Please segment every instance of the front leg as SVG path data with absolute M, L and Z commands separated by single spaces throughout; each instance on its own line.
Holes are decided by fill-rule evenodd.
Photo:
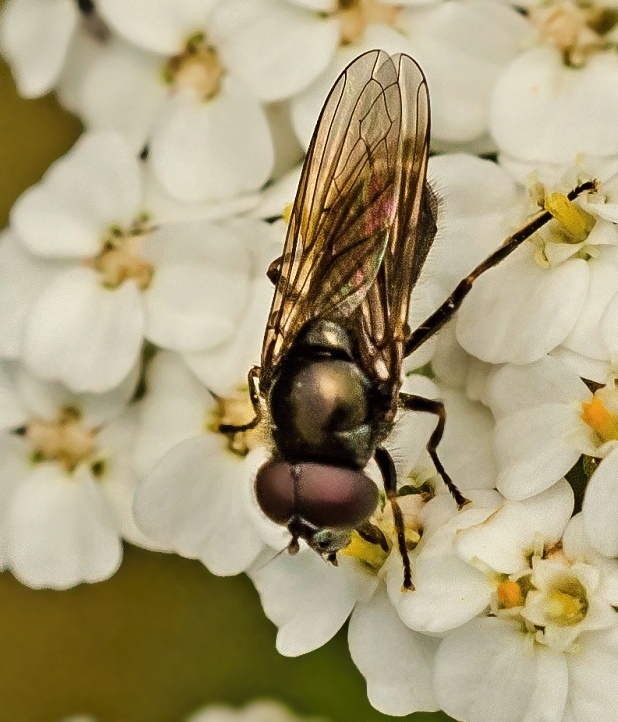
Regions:
M 399 552 L 403 561 L 404 573 L 403 588 L 406 590 L 414 590 L 411 575 L 411 567 L 406 542 L 404 518 L 397 497 L 397 479 L 395 465 L 389 452 L 383 447 L 378 447 L 375 452 L 374 457 L 382 475 L 384 484 L 384 488 L 388 501 L 390 502 L 393 514 L 397 538 Z
M 220 424 L 218 428 L 219 432 L 225 434 L 234 434 L 251 430 L 258 426 L 261 420 L 260 388 L 259 383 L 260 367 L 255 366 L 250 369 L 248 376 L 249 391 L 252 404 L 255 413 L 255 417 L 249 422 L 241 425 L 227 424 Z
M 437 454 L 437 447 L 443 435 L 446 418 L 446 414 L 444 404 L 440 401 L 435 400 L 416 395 L 401 392 L 399 395 L 400 406 L 408 410 L 435 414 L 438 418 L 438 422 L 436 427 L 432 433 L 426 447 L 436 468 L 460 509 L 470 502 L 462 494 L 445 470 Z

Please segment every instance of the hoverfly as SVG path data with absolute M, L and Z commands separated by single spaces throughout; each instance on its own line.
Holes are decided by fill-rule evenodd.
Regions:
M 368 521 L 379 503 L 379 490 L 363 469 L 374 457 L 383 478 L 385 494 L 393 509 L 398 545 L 404 564 L 403 588 L 413 588 L 393 460 L 384 446 L 399 408 L 435 414 L 439 420 L 426 448 L 459 507 L 467 503 L 442 466 L 436 451 L 445 426 L 444 405 L 438 401 L 400 392 L 402 360 L 440 329 L 459 307 L 477 277 L 504 258 L 552 217 L 548 211 L 539 212 L 459 284 L 451 296 L 418 329 L 411 331 L 407 322 L 410 297 L 436 234 L 437 201 L 426 179 L 429 150 L 430 110 L 427 83 L 419 66 L 410 57 L 374 50 L 359 56 L 343 71 L 326 100 L 308 150 L 292 212 L 282 256 L 272 263 L 267 274 L 276 285 L 262 350 L 261 365 L 249 371 L 249 387 L 256 418 L 242 426 L 220 425 L 221 432 L 232 434 L 254 428 L 267 413 L 274 443 L 273 457 L 258 470 L 255 491 L 262 512 L 274 522 L 286 526 L 292 536 L 287 551 L 297 553 L 300 538 L 329 562 L 336 563 L 336 553 L 349 543 L 352 529 L 373 543 L 387 544 L 381 532 Z M 571 200 L 595 184 L 582 184 L 568 195 Z

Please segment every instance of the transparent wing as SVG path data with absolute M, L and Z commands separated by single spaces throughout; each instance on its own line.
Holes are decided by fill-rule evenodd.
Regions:
M 357 340 L 364 365 L 371 376 L 385 379 L 401 352 L 386 351 L 389 344 L 402 343 L 408 332 L 406 320 L 410 293 L 431 243 L 420 234 L 426 204 L 424 191 L 429 139 L 429 105 L 425 80 L 416 63 L 405 55 L 391 57 L 381 51 L 372 51 L 357 58 L 339 77 L 325 104 L 308 151 L 290 221 L 262 353 L 263 377 L 266 381 L 305 323 L 315 317 L 335 318 L 348 327 Z

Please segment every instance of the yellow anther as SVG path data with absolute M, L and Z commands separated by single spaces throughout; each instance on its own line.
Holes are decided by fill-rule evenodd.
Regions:
M 553 622 L 562 626 L 570 626 L 578 623 L 585 618 L 587 603 L 579 597 L 559 590 L 555 590 L 548 596 L 548 618 Z
M 500 607 L 507 609 L 517 607 L 523 606 L 525 600 L 520 586 L 517 582 L 510 580 L 504 580 L 497 585 L 497 594 Z
M 379 571 L 386 560 L 388 553 L 378 544 L 372 543 L 362 538 L 359 533 L 353 530 L 350 542 L 340 553 L 357 559 L 370 569 L 375 572 Z
M 598 434 L 602 441 L 618 440 L 618 419 L 611 414 L 604 404 L 601 398 L 595 396 L 589 401 L 582 402 L 582 412 L 581 416 L 582 420 Z
M 572 237 L 574 242 L 582 242 L 586 240 L 596 222 L 594 217 L 589 213 L 571 201 L 565 194 L 558 192 L 553 192 L 544 197 L 544 206 L 545 210 L 549 211 L 554 218 L 560 222 Z
M 290 221 L 293 208 L 293 203 L 289 203 L 284 206 L 282 213 L 282 216 L 286 224 L 289 224 Z

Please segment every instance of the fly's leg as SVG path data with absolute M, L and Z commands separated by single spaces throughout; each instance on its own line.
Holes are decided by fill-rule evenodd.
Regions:
M 396 470 L 390 453 L 383 447 L 378 447 L 375 452 L 374 457 L 382 475 L 383 479 L 386 496 L 391 505 L 393 514 L 397 538 L 399 552 L 402 559 L 404 570 L 403 588 L 407 590 L 414 590 L 414 586 L 412 582 L 410 561 L 406 544 L 404 518 L 397 497 L 397 483 Z
M 370 522 L 367 520 L 354 529 L 363 540 L 375 545 L 379 545 L 383 551 L 388 552 L 389 548 L 386 538 L 380 528 Z
M 401 392 L 399 395 L 399 400 L 401 407 L 411 411 L 416 411 L 434 414 L 438 417 L 438 423 L 431 435 L 426 448 L 437 470 L 460 509 L 470 501 L 465 498 L 445 470 L 437 454 L 437 446 L 442 438 L 445 426 L 446 416 L 445 408 L 442 402 L 415 395 Z
M 225 434 L 234 434 L 251 430 L 258 426 L 261 420 L 260 391 L 259 383 L 260 367 L 254 366 L 249 370 L 248 379 L 249 391 L 252 404 L 255 413 L 255 417 L 249 422 L 241 425 L 227 424 L 220 424 L 218 428 L 219 432 Z
M 476 280 L 486 271 L 495 266 L 507 257 L 526 240 L 550 221 L 553 217 L 550 211 L 545 210 L 539 212 L 517 231 L 506 239 L 503 244 L 480 264 L 464 279 L 457 286 L 453 292 L 442 305 L 417 328 L 410 335 L 406 341 L 404 351 L 404 356 L 408 356 L 436 333 L 455 313 L 460 307 Z M 578 186 L 567 194 L 568 200 L 573 200 L 583 193 L 594 190 L 597 185 L 597 181 L 588 181 Z

